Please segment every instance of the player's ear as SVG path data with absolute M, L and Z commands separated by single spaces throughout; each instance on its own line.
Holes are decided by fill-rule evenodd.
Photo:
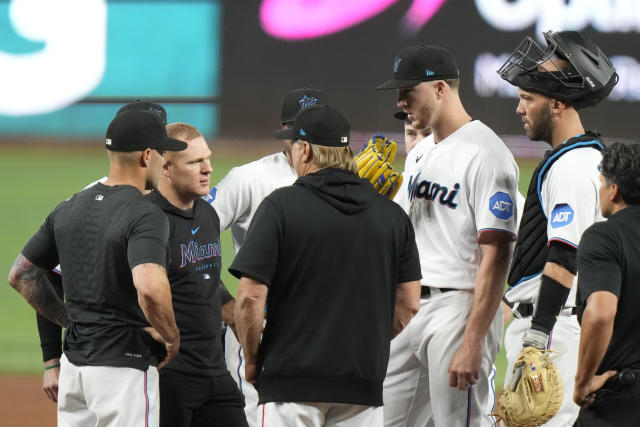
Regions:
M 306 141 L 302 141 L 303 145 L 302 158 L 303 163 L 310 163 L 313 157 L 313 153 L 312 149 L 311 144 Z
M 619 186 L 617 184 L 613 183 L 611 184 L 610 201 L 611 201 L 615 203 L 619 203 L 619 202 L 623 201 L 622 195 L 621 195 Z
M 563 111 L 567 109 L 568 105 L 563 101 L 555 99 L 551 99 L 550 104 L 550 109 L 552 113 L 558 114 Z
M 148 167 L 150 163 L 150 158 L 152 154 L 151 151 L 153 151 L 149 148 L 147 148 L 141 152 L 139 160 L 140 160 L 140 166 L 144 167 Z
M 438 80 L 434 82 L 434 87 L 436 94 L 437 98 L 440 99 L 444 95 L 445 91 L 448 86 L 446 82 L 442 80 Z

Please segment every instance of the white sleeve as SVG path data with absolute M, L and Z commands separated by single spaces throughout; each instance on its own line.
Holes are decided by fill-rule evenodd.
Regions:
M 571 167 L 568 163 L 558 160 L 552 167 L 543 181 L 541 192 L 544 213 L 547 218 L 547 231 L 548 241 L 560 241 L 576 248 L 585 229 L 595 222 L 595 213 L 598 209 L 598 191 L 588 173 L 582 169 Z
M 239 168 L 233 168 L 228 173 L 218 184 L 211 189 L 209 195 L 204 198 L 213 206 L 217 213 L 220 219 L 220 231 L 225 230 L 233 224 L 239 221 L 250 214 L 251 209 L 250 200 L 250 174 L 243 173 Z
M 469 202 L 475 216 L 476 228 L 477 232 L 493 230 L 499 230 L 515 235 L 517 231 L 516 227 L 518 216 L 517 198 L 518 194 L 518 168 L 513 158 L 503 155 L 498 155 L 494 152 L 477 158 L 472 164 L 469 176 L 467 180 L 470 189 Z

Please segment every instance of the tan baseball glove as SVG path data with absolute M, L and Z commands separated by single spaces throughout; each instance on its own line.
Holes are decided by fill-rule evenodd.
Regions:
M 369 180 L 377 191 L 392 200 L 399 189 L 403 178 L 402 174 L 394 171 L 392 164 L 395 158 L 397 151 L 397 143 L 391 139 L 385 137 L 381 135 L 376 134 L 363 146 L 360 152 L 356 155 L 355 160 L 358 171 L 360 177 Z
M 500 415 L 503 422 L 507 427 L 536 427 L 545 423 L 557 413 L 562 403 L 563 397 L 563 387 L 562 380 L 554 363 L 550 360 L 548 351 L 541 351 L 533 347 L 525 347 L 520 353 L 515 365 L 511 382 L 505 389 L 499 399 Z

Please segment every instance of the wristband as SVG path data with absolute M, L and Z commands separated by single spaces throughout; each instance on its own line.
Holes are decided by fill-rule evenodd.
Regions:
M 57 364 L 49 365 L 50 366 L 45 366 L 44 369 L 45 371 L 58 367 L 60 367 L 60 365 L 58 362 Z

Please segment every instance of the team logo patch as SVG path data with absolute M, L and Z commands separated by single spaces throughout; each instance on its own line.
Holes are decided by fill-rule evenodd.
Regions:
M 299 99 L 299 103 L 302 109 L 303 108 L 311 105 L 315 105 L 318 101 L 318 98 L 314 97 L 310 97 L 306 95 L 303 96 L 303 97 Z
M 511 197 L 507 193 L 498 191 L 490 199 L 489 204 L 489 208 L 496 218 L 507 221 L 509 219 L 513 216 L 513 203 Z
M 203 199 L 208 203 L 211 203 L 215 200 L 217 191 L 217 187 L 213 187 L 210 191 L 208 195 L 204 196 L 203 195 Z
M 558 228 L 566 226 L 570 224 L 573 220 L 574 214 L 574 210 L 567 204 L 557 204 L 554 208 L 551 215 L 551 224 L 552 228 Z
M 425 72 L 425 76 L 428 77 L 433 76 L 435 74 L 432 70 L 428 69 L 426 69 Z
M 394 61 L 394 65 L 393 69 L 395 73 L 396 71 L 397 73 L 399 65 L 402 59 L 403 58 L 396 57 Z

